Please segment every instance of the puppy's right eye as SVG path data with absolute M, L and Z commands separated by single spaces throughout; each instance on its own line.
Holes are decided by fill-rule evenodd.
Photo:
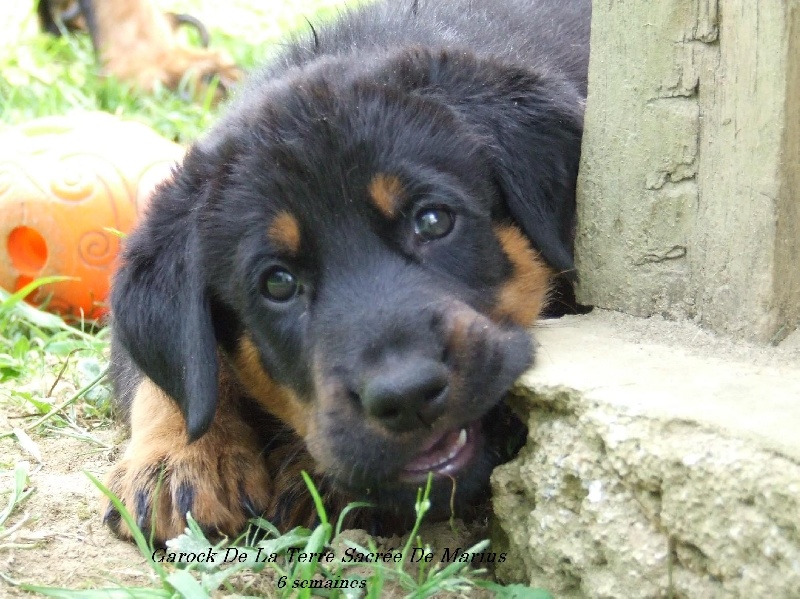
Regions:
M 296 296 L 300 290 L 300 285 L 297 279 L 292 273 L 285 269 L 280 267 L 275 267 L 265 272 L 261 280 L 261 293 L 268 299 L 277 302 L 287 302 Z
M 414 221 L 414 228 L 416 236 L 423 242 L 431 241 L 447 236 L 452 230 L 454 225 L 455 217 L 452 211 L 444 207 L 432 207 L 420 210 L 415 216 Z

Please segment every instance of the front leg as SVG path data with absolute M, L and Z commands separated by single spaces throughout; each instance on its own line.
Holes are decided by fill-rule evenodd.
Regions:
M 257 433 L 244 419 L 239 411 L 234 391 L 221 385 L 219 406 L 209 430 L 194 443 L 189 443 L 183 417 L 176 404 L 149 379 L 143 378 L 134 394 L 130 410 L 131 440 L 121 460 L 106 477 L 106 485 L 122 501 L 147 538 L 152 532 L 155 542 L 160 543 L 183 533 L 188 511 L 208 534 L 233 536 L 243 530 L 249 518 L 262 514 L 274 501 L 274 491 Z M 104 497 L 104 521 L 122 538 L 131 538 L 131 532 L 111 503 Z

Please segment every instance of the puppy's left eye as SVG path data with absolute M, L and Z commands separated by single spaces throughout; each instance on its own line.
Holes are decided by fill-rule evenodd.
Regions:
M 270 300 L 277 302 L 287 302 L 296 296 L 300 290 L 300 284 L 296 277 L 290 272 L 283 268 L 278 267 L 269 270 L 262 276 L 261 283 L 261 293 Z
M 415 214 L 414 221 L 415 234 L 422 241 L 430 241 L 444 237 L 452 231 L 455 220 L 455 215 L 448 209 L 443 207 L 423 208 Z

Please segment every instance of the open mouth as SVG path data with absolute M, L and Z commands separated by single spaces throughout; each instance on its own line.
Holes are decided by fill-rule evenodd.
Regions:
M 454 476 L 471 461 L 476 451 L 480 436 L 480 421 L 476 421 L 462 428 L 450 430 L 435 436 L 425 443 L 421 450 L 400 472 L 399 479 L 404 482 L 420 483 L 426 481 L 429 471 L 436 476 Z

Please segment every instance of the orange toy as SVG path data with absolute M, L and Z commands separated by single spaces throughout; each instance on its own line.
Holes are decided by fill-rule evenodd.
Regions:
M 156 184 L 170 173 L 170 168 L 182 153 L 181 147 L 161 137 L 143 124 L 120 120 L 106 113 L 86 113 L 74 116 L 41 118 L 19 127 L 0 130 L 0 287 L 13 292 L 42 276 L 64 275 L 76 278 L 41 287 L 27 299 L 37 303 L 49 298 L 48 308 L 67 316 L 97 318 L 104 314 L 111 272 L 120 246 L 119 236 L 112 231 L 128 232 Z

